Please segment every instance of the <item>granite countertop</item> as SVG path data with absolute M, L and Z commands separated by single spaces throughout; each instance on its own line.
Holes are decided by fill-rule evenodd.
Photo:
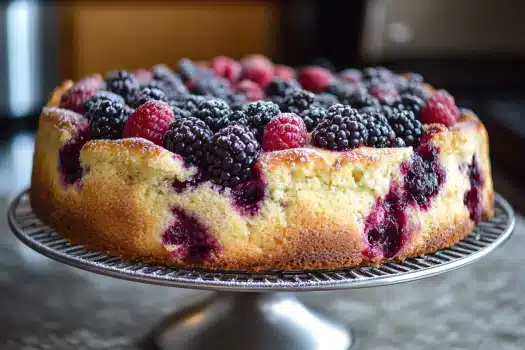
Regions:
M 469 266 L 435 277 L 415 282 L 376 288 L 348 291 L 301 293 L 297 296 L 308 305 L 324 309 L 352 327 L 362 349 L 388 350 L 393 349 L 489 349 L 520 350 L 525 348 L 525 276 L 523 272 L 525 243 L 525 220 L 518 216 L 515 233 L 505 245 L 487 257 Z M 169 313 L 208 296 L 210 292 L 204 292 L 140 284 L 97 275 L 67 266 L 42 256 L 23 245 L 10 231 L 4 214 L 0 216 L 0 311 L 2 326 L 0 330 L 0 349 L 138 349 L 137 343 L 147 331 Z M 8 200 L 20 189 L 28 185 L 33 137 L 26 136 L 0 148 L 0 211 L 6 213 Z

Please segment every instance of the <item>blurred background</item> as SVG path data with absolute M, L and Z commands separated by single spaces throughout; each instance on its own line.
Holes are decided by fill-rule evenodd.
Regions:
M 525 164 L 522 153 L 525 149 L 525 0 L 363 0 L 341 1 L 305 0 L 273 1 L 180 1 L 78 0 L 58 1 L 12 0 L 0 2 L 0 210 L 5 214 L 8 199 L 29 184 L 34 138 L 39 112 L 54 87 L 66 78 L 77 79 L 86 74 L 120 68 L 132 70 L 161 63 L 174 66 L 179 59 L 208 60 L 219 54 L 238 59 L 247 54 L 262 53 L 276 62 L 294 66 L 317 64 L 336 70 L 382 65 L 399 72 L 414 71 L 422 74 L 431 85 L 450 90 L 459 105 L 474 110 L 489 130 L 495 186 L 522 214 L 525 210 Z M 113 349 L 130 347 L 129 339 L 145 330 L 136 319 L 151 324 L 185 300 L 199 298 L 203 293 L 185 291 L 166 293 L 163 288 L 118 281 L 78 271 L 51 261 L 29 250 L 14 238 L 1 213 L 0 262 L 5 268 L 0 274 L 0 309 L 4 312 L 0 336 L 0 348 L 35 348 L 44 343 L 51 348 Z M 510 244 L 492 259 L 446 277 L 362 293 L 353 292 L 353 301 L 340 292 L 331 304 L 316 296 L 309 297 L 310 301 L 381 329 L 384 343 L 367 344 L 373 349 L 394 349 L 381 346 L 393 341 L 412 349 L 495 349 L 524 349 L 525 307 L 523 299 L 522 249 Z M 388 322 L 405 322 L 395 314 L 399 309 L 409 313 L 415 299 L 419 316 L 409 314 L 405 324 L 396 328 Z M 470 279 L 471 295 L 464 283 Z M 358 332 L 368 332 L 363 322 Z M 521 217 L 518 222 L 520 231 L 524 228 Z M 395 297 L 397 304 L 385 303 Z M 414 334 L 422 334 L 425 338 L 414 338 Z M 46 306 L 41 300 L 45 290 Z

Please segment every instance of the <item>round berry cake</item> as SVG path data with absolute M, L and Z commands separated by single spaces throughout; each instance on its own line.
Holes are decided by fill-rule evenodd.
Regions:
M 252 271 L 318 269 L 370 265 L 418 256 L 452 245 L 473 230 L 475 223 L 493 216 L 493 194 L 487 132 L 473 112 L 457 107 L 454 98 L 444 90 L 435 90 L 416 73 L 396 74 L 381 66 L 335 72 L 319 67 L 292 68 L 274 64 L 264 56 L 252 55 L 238 61 L 220 56 L 203 66 L 183 58 L 174 69 L 161 65 L 132 72 L 122 70 L 86 77 L 77 82 L 68 81 L 57 87 L 40 117 L 30 195 L 33 208 L 41 219 L 73 242 L 122 257 L 182 266 Z

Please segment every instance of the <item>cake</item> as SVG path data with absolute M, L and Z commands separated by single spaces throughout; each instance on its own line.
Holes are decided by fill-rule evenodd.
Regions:
M 66 81 L 56 88 L 41 114 L 36 139 L 30 195 L 31 205 L 40 219 L 75 244 L 125 258 L 178 266 L 242 271 L 329 269 L 376 264 L 423 255 L 453 245 L 472 231 L 477 222 L 493 217 L 493 195 L 487 131 L 473 112 L 456 106 L 454 98 L 445 90 L 436 90 L 415 73 L 396 74 L 381 66 L 335 72 L 314 65 L 297 69 L 275 64 L 261 55 L 250 55 L 239 61 L 219 56 L 205 66 L 183 58 L 174 70 L 164 65 L 130 72 L 123 70 L 88 76 L 76 82 Z

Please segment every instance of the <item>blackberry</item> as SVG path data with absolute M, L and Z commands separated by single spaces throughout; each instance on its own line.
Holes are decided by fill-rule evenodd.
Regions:
M 229 119 L 230 109 L 228 104 L 224 100 L 218 99 L 211 99 L 203 101 L 199 104 L 196 111 L 192 113 L 192 116 L 201 120 L 207 124 L 214 132 L 220 129 L 225 126 L 229 123 Z
M 406 145 L 403 139 L 398 137 L 396 137 L 393 142 L 392 141 L 391 147 L 399 148 L 406 147 Z
M 139 83 L 137 79 L 129 72 L 122 70 L 121 70 L 110 73 L 105 80 L 106 89 L 111 92 L 115 93 L 123 97 L 128 104 L 134 97 L 139 89 Z
M 316 94 L 315 99 L 316 104 L 323 108 L 327 109 L 333 105 L 340 103 L 336 96 L 332 94 L 328 93 L 319 93 L 321 94 Z
M 267 97 L 276 97 L 274 96 L 284 97 L 290 92 L 288 91 L 302 89 L 297 81 L 289 79 L 285 79 L 273 78 L 268 85 L 265 92 Z
M 396 136 L 389 124 L 387 118 L 383 115 L 377 112 L 372 112 L 374 113 L 362 114 L 362 121 L 365 125 L 368 132 L 367 146 L 379 148 L 390 147 L 394 141 Z
M 202 120 L 192 117 L 188 117 L 177 121 L 170 125 L 164 139 L 163 143 L 165 148 L 174 153 L 181 155 L 188 163 L 199 166 L 203 163 L 207 151 L 213 135 L 212 131 L 209 128 Z
M 409 82 L 412 82 L 417 84 L 421 84 L 425 81 L 424 80 L 423 76 L 417 73 L 411 72 L 404 74 L 404 76 Z
M 194 94 L 201 95 L 209 95 L 214 97 L 226 99 L 226 96 L 233 94 L 229 82 L 225 79 L 221 77 L 211 77 L 209 78 L 205 78 L 197 79 L 194 83 L 191 89 Z
M 394 106 L 398 108 L 396 109 L 403 110 L 408 110 L 413 112 L 416 117 L 419 117 L 421 110 L 425 104 L 425 102 L 420 98 L 414 95 L 410 95 L 404 94 L 406 95 L 401 95 L 401 98 L 399 102 Z
M 118 139 L 122 137 L 123 128 L 129 114 L 128 113 L 127 106 L 121 103 L 110 100 L 102 100 L 90 109 L 90 121 L 91 139 Z
M 231 94 L 226 97 L 226 101 L 229 103 L 231 111 L 232 110 L 238 110 L 242 109 L 247 102 L 246 96 L 244 94 L 236 93 L 235 94 Z
M 397 137 L 401 138 L 404 142 L 406 146 L 411 146 L 417 144 L 423 132 L 423 128 L 421 122 L 414 116 L 413 112 L 409 111 L 401 111 L 392 115 L 389 120 L 389 123 L 395 133 Z
M 370 107 L 379 108 L 379 103 L 377 99 L 372 96 L 368 94 L 367 90 L 361 87 L 350 90 L 345 91 L 345 95 L 339 96 L 340 103 L 351 106 L 352 108 L 359 109 L 365 107 Z
M 311 132 L 321 121 L 323 119 L 327 116 L 327 113 L 325 109 L 314 106 L 312 106 L 312 107 L 304 111 L 300 114 L 300 116 L 304 121 L 306 125 L 308 132 Z
M 188 91 L 186 87 L 183 83 L 179 76 L 168 67 L 164 65 L 158 65 L 152 68 L 153 81 L 155 81 L 159 89 L 163 91 L 170 100 L 178 98 L 182 95 L 188 94 Z
M 184 82 L 189 82 L 189 81 L 204 77 L 212 77 L 213 73 L 210 71 L 202 68 L 194 64 L 191 60 L 187 58 L 182 58 L 184 59 L 179 60 L 177 66 L 179 72 L 181 77 Z
M 366 144 L 368 135 L 366 127 L 363 123 L 359 114 L 356 110 L 348 106 L 336 105 L 329 108 L 327 117 L 322 120 L 314 129 L 312 135 L 312 143 L 316 146 L 329 149 L 342 151 L 352 149 Z
M 366 81 L 366 80 L 371 81 L 376 80 L 383 81 L 387 81 L 391 79 L 394 74 L 388 69 L 384 67 L 367 67 L 362 70 L 362 79 Z
M 214 135 L 208 151 L 206 155 L 207 171 L 211 181 L 216 184 L 224 186 L 235 186 L 250 178 L 253 166 L 260 151 L 260 145 L 253 134 L 248 127 L 238 124 L 234 124 L 222 129 Z
M 390 119 L 392 116 L 400 111 L 401 110 L 397 107 L 390 106 L 386 105 L 382 105 L 379 110 L 387 119 Z
M 401 95 L 412 95 L 418 97 L 424 101 L 428 99 L 430 94 L 429 93 L 422 84 L 415 83 L 408 81 L 404 86 L 400 87 L 398 87 L 399 93 Z
M 210 99 L 211 98 L 207 96 L 193 95 L 188 95 L 179 99 L 171 100 L 170 104 L 173 108 L 175 106 L 177 107 L 185 110 L 191 113 L 194 113 L 198 108 L 199 104 L 205 101 Z
M 281 113 L 281 112 L 278 106 L 272 102 L 266 101 L 257 101 L 245 105 L 244 110 L 246 117 L 247 125 L 251 128 L 254 135 L 259 142 L 261 141 L 263 136 L 264 130 L 267 124 L 276 116 Z
M 242 110 L 238 110 L 232 111 L 232 112 L 229 117 L 230 123 L 239 123 L 245 125 L 247 125 L 247 116 L 245 111 L 241 109 Z
M 282 103 L 282 107 L 284 112 L 288 112 L 298 114 L 307 109 L 315 103 L 315 95 L 309 91 L 303 90 L 293 90 L 288 92 L 284 99 Z
M 83 113 L 85 118 L 89 119 L 91 118 L 90 111 L 97 103 L 103 100 L 110 100 L 121 104 L 125 104 L 124 98 L 114 93 L 107 91 L 100 91 L 94 94 L 94 95 L 84 102 L 83 107 Z
M 166 95 L 161 89 L 155 88 L 146 87 L 141 89 L 135 97 L 130 106 L 137 108 L 143 104 L 150 100 L 157 100 L 165 102 L 168 102 L 168 99 Z
M 191 114 L 189 111 L 178 106 L 177 102 L 173 101 L 170 101 L 169 103 L 174 113 L 175 120 L 176 119 L 180 119 L 187 118 L 191 116 Z

